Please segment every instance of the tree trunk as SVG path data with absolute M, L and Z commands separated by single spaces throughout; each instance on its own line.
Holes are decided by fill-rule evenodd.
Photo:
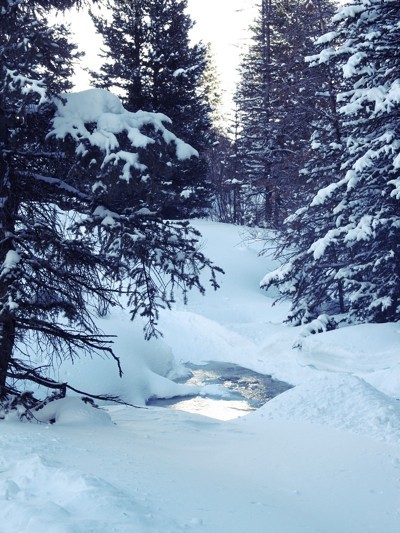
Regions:
M 263 109 L 265 129 L 264 134 L 268 143 L 271 135 L 270 123 L 271 119 L 271 35 L 272 13 L 272 0 L 263 0 L 261 5 L 262 29 L 262 40 L 263 46 L 262 50 L 263 76 Z M 266 182 L 264 199 L 264 220 L 267 224 L 271 221 L 272 215 L 270 203 L 270 193 L 269 188 L 273 187 L 272 176 L 272 168 L 271 155 L 269 153 L 264 163 L 264 177 Z
M 10 315 L 7 317 L 2 317 L 0 323 L 0 400 L 6 396 L 6 386 L 7 372 L 11 361 L 15 338 L 15 319 Z
M 0 398 L 4 397 L 6 393 L 5 387 L 6 383 L 7 373 L 12 356 L 15 338 L 15 315 L 14 306 L 10 306 L 10 301 L 12 301 L 10 290 L 16 278 L 16 272 L 12 269 L 6 272 L 3 269 L 8 253 L 12 250 L 14 250 L 13 237 L 15 227 L 16 203 L 15 196 L 11 182 L 11 167 L 10 163 L 11 159 L 10 155 L 3 149 L 0 155 L 0 270 L 0 377 Z

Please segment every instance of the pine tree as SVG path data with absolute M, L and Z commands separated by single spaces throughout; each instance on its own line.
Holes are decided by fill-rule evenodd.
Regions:
M 333 19 L 335 28 L 319 40 L 324 49 L 312 59 L 315 63 L 336 65 L 342 71 L 342 86 L 337 99 L 340 114 L 343 149 L 338 152 L 339 173 L 315 195 L 309 204 L 296 214 L 296 221 L 300 228 L 312 219 L 315 231 L 314 238 L 301 238 L 296 252 L 287 264 L 264 280 L 265 287 L 275 283 L 287 294 L 294 293 L 293 316 L 296 320 L 309 320 L 326 308 L 346 313 L 349 321 L 385 321 L 398 320 L 400 316 L 400 228 L 399 127 L 399 38 L 398 25 L 400 6 L 395 0 L 366 0 L 355 2 L 340 9 Z
M 213 280 L 216 270 L 198 249 L 199 234 L 186 223 L 167 222 L 156 216 L 158 197 L 153 197 L 149 184 L 155 184 L 160 159 L 167 168 L 177 159 L 184 161 L 196 152 L 166 128 L 166 118 L 159 114 L 126 111 L 117 97 L 99 89 L 77 94 L 59 93 L 68 89 L 74 51 L 65 28 L 48 24 L 46 14 L 50 7 L 70 7 L 72 2 L 29 1 L 5 2 L 0 13 L 0 44 L 1 64 L 0 95 L 3 112 L 0 120 L 1 144 L 0 175 L 1 182 L 0 267 L 0 395 L 2 399 L 21 390 L 19 382 L 33 382 L 64 394 L 69 384 L 53 382 L 46 371 L 54 359 L 75 358 L 86 352 L 108 354 L 118 360 L 110 345 L 110 340 L 98 331 L 93 317 L 96 309 L 106 310 L 110 305 L 118 305 L 118 294 L 126 294 L 133 319 L 139 314 L 147 318 L 146 337 L 156 334 L 159 308 L 171 305 L 177 288 L 185 294 L 192 286 L 204 291 L 200 279 L 200 270 L 210 266 Z M 119 196 L 124 193 L 134 195 L 130 207 L 121 208 Z
M 270 141 L 270 99 L 271 77 L 271 0 L 263 0 L 259 7 L 259 16 L 252 28 L 252 41 L 247 53 L 243 58 L 241 66 L 241 80 L 235 96 L 238 117 L 241 127 L 240 137 L 237 141 L 239 157 L 245 178 L 244 192 L 248 200 L 250 207 L 247 223 L 262 224 L 264 220 L 269 218 L 267 211 L 269 205 L 270 163 L 268 155 L 268 145 Z
M 0 278 L 0 300 L 1 304 L 0 319 L 0 395 L 4 394 L 5 381 L 10 371 L 15 340 L 19 331 L 23 326 L 17 322 L 17 312 L 20 304 L 16 303 L 16 299 L 20 294 L 20 273 L 21 267 L 16 234 L 31 231 L 30 238 L 37 243 L 40 239 L 38 232 L 33 231 L 27 222 L 31 214 L 26 209 L 26 198 L 31 192 L 36 196 L 35 178 L 26 181 L 26 174 L 34 173 L 46 158 L 41 142 L 43 138 L 39 135 L 32 141 L 30 137 L 34 129 L 40 127 L 43 117 L 46 113 L 46 92 L 53 93 L 67 89 L 74 49 L 68 43 L 65 37 L 65 27 L 48 27 L 45 17 L 46 10 L 50 7 L 61 7 L 68 2 L 36 2 L 33 7 L 26 2 L 2 2 L 0 18 L 0 43 L 1 65 L 0 75 L 1 139 L 1 158 L 0 165 L 1 187 L 0 260 L 2 267 Z M 23 371 L 17 362 L 14 368 L 16 372 Z M 37 112 L 38 101 L 41 106 L 41 113 Z M 16 170 L 16 166 L 21 170 L 20 174 Z
M 254 206 L 251 222 L 255 224 L 280 225 L 285 215 L 297 206 L 306 186 L 301 171 L 308 156 L 308 142 L 312 131 L 311 124 L 315 117 L 314 100 L 315 91 L 320 84 L 320 77 L 303 61 L 312 49 L 312 42 L 320 32 L 321 13 L 324 18 L 333 11 L 331 3 L 323 1 L 315 2 L 300 0 L 262 0 L 259 15 L 252 29 L 252 40 L 241 67 L 241 79 L 236 96 L 242 128 L 239 149 L 245 172 L 250 203 Z
M 103 17 L 91 11 L 91 16 L 97 31 L 103 38 L 106 46 L 101 55 L 105 60 L 99 72 L 93 71 L 91 74 L 96 87 L 115 90 L 122 95 L 124 105 L 133 112 L 140 109 L 152 111 L 152 106 L 148 103 L 151 99 L 151 86 L 147 66 L 149 49 L 145 18 L 147 14 L 146 8 L 147 0 L 116 0 L 105 3 L 105 7 L 112 15 L 112 21 L 107 17 Z
M 210 103 L 202 90 L 201 81 L 207 66 L 206 47 L 201 44 L 190 44 L 189 32 L 194 24 L 186 12 L 187 0 L 119 0 L 106 3 L 112 17 L 110 22 L 93 14 L 93 20 L 107 47 L 106 60 L 100 72 L 93 75 L 97 87 L 117 87 L 123 90 L 122 100 L 127 109 L 134 111 L 139 109 L 163 113 L 171 119 L 175 133 L 191 145 L 200 153 L 200 157 L 176 168 L 172 166 L 163 183 L 165 197 L 170 196 L 170 201 L 164 203 L 161 215 L 168 218 L 180 218 L 200 216 L 206 213 L 210 203 L 210 184 L 207 179 L 207 170 L 203 152 L 212 142 Z
M 241 224 L 243 219 L 242 215 L 243 211 L 242 199 L 240 193 L 242 184 L 239 168 L 237 164 L 237 120 L 232 123 L 224 112 L 220 87 L 220 79 L 214 59 L 210 43 L 207 48 L 207 66 L 201 81 L 201 85 L 204 103 L 209 102 L 211 107 L 212 129 L 212 137 L 213 141 L 206 149 L 204 154 L 207 162 L 208 178 L 212 185 L 213 195 L 212 207 L 209 214 L 218 221 L 237 224 Z
M 243 176 L 243 171 L 238 151 L 238 131 L 239 127 L 237 117 L 236 113 L 226 129 L 217 130 L 215 143 L 207 152 L 210 179 L 213 181 L 214 198 L 213 207 L 211 213 L 214 218 L 221 222 L 243 225 L 251 216 L 246 200 Z

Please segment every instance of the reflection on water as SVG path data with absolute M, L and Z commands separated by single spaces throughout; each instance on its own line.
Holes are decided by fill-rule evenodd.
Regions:
M 191 371 L 191 376 L 187 379 L 180 381 L 189 385 L 194 385 L 203 387 L 201 395 L 188 398 L 177 398 L 166 400 L 155 400 L 148 403 L 152 405 L 163 406 L 203 415 L 222 420 L 227 420 L 243 416 L 263 405 L 269 400 L 292 387 L 286 383 L 272 379 L 271 376 L 263 375 L 235 364 L 220 362 L 209 362 L 204 365 L 196 365 L 188 362 L 185 366 Z
M 198 414 L 221 420 L 229 420 L 243 416 L 254 410 L 245 400 L 232 400 L 199 396 L 195 396 L 183 399 L 161 400 L 153 400 L 149 403 L 152 405 L 163 406 L 196 414 Z

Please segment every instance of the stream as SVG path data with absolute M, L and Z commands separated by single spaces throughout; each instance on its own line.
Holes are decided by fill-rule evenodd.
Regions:
M 222 420 L 228 420 L 243 416 L 255 410 L 277 395 L 291 388 L 291 385 L 281 381 L 275 380 L 270 376 L 261 374 L 232 363 L 210 361 L 202 366 L 191 363 L 184 364 L 189 372 L 189 377 L 179 382 L 182 383 L 202 387 L 201 395 L 149 401 L 149 405 L 162 406 L 198 414 Z

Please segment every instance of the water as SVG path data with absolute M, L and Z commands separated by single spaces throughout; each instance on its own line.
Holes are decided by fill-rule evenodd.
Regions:
M 150 401 L 151 405 L 163 406 L 203 415 L 222 420 L 227 420 L 243 416 L 260 407 L 272 398 L 292 387 L 288 384 L 271 378 L 271 376 L 260 374 L 251 370 L 232 363 L 218 362 L 211 361 L 204 365 L 196 365 L 190 362 L 185 365 L 190 372 L 190 377 L 180 382 L 203 387 L 202 394 L 197 396 Z

